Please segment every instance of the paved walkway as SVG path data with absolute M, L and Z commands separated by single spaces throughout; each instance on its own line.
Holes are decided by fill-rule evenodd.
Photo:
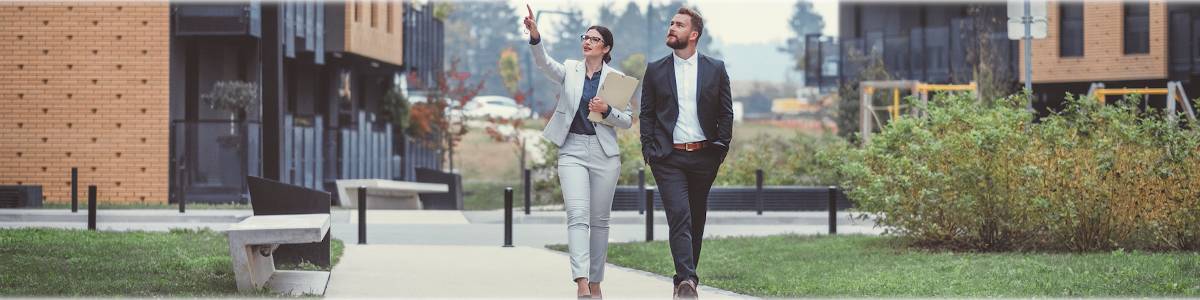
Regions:
M 407 298 L 545 298 L 568 299 L 574 297 L 574 284 L 568 280 L 571 276 L 565 255 L 550 250 L 528 247 L 505 248 L 493 246 L 348 245 L 342 261 L 333 269 L 330 282 L 325 296 L 331 298 L 390 297 Z M 671 282 L 669 278 L 648 273 L 609 265 L 603 285 L 605 297 L 611 299 L 651 298 L 664 299 L 671 297 Z M 701 286 L 700 297 L 704 299 L 729 299 L 746 297 L 729 292 Z

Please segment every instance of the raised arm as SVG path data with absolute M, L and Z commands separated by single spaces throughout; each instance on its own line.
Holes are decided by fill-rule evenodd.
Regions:
M 527 3 L 528 16 L 524 18 L 524 26 L 529 30 L 531 50 L 533 59 L 538 68 L 552 81 L 561 85 L 565 80 L 566 70 L 562 63 L 555 60 L 546 52 L 544 47 L 533 16 L 532 10 Z

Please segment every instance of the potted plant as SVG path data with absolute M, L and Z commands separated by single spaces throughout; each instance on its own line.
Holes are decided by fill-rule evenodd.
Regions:
M 236 145 L 237 130 L 237 123 L 245 120 L 251 108 L 256 107 L 259 102 L 259 92 L 257 84 L 243 81 L 216 81 L 209 92 L 201 95 L 201 100 L 211 108 L 215 110 L 225 112 L 229 114 L 230 126 L 230 131 L 229 140 L 218 140 L 225 146 Z

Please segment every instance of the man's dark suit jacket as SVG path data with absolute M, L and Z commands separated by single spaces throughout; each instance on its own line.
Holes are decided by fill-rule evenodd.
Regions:
M 640 128 L 643 156 L 647 163 L 666 158 L 673 150 L 673 132 L 679 115 L 676 83 L 674 69 L 673 54 L 648 64 L 644 78 L 641 103 Z M 698 119 L 709 146 L 718 147 L 722 152 L 722 161 L 730 146 L 732 135 L 733 113 L 729 77 L 722 61 L 697 53 L 698 57 L 697 81 L 697 105 Z

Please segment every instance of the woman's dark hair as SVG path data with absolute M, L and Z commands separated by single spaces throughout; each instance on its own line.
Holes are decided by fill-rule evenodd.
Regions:
M 588 28 L 588 31 L 592 30 L 596 30 L 601 36 L 605 45 L 610 48 L 609 52 L 604 54 L 603 60 L 606 64 L 611 61 L 611 56 L 610 54 L 614 47 L 613 42 L 613 36 L 610 30 L 603 26 L 594 25 Z

